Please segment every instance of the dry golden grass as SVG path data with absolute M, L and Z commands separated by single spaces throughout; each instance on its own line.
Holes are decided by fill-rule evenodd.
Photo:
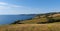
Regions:
M 60 31 L 60 24 L 18 24 L 14 25 L 10 25 L 0 26 L 0 31 Z
M 49 20 L 45 17 L 43 16 L 39 17 L 41 18 L 37 17 L 36 17 L 30 20 L 22 21 L 20 22 L 25 24 L 14 24 L 8 25 L 0 26 L 0 31 L 60 31 L 60 22 L 51 23 L 47 24 L 36 24 L 39 22 L 45 22 Z M 57 17 L 57 14 L 52 16 L 54 16 L 53 20 L 54 19 L 60 19 L 60 15 L 59 13 Z
M 51 16 L 54 17 L 58 17 L 59 16 L 60 18 L 60 14 L 55 14 Z
M 48 21 L 46 17 L 42 18 L 41 18 L 29 20 L 22 21 L 19 23 L 30 24 L 37 24 L 39 22 L 47 22 Z

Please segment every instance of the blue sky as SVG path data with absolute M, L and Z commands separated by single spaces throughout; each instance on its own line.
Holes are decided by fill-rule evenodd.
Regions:
M 35 14 L 42 13 L 55 12 L 60 12 L 60 0 L 0 0 L 0 15 L 5 14 Z

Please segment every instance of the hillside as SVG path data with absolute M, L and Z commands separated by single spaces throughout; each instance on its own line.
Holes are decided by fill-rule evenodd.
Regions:
M 0 31 L 60 31 L 60 13 L 48 13 L 44 14 L 36 14 L 36 16 L 32 18 L 25 20 L 20 21 L 22 20 L 18 20 L 8 25 L 0 26 Z
M 15 25 L 10 25 L 0 26 L 0 31 L 60 31 L 60 26 L 59 28 L 60 24 L 17 24 Z
M 21 21 L 19 20 L 14 22 L 13 25 L 14 23 L 17 24 L 41 24 L 45 23 L 43 24 L 48 23 L 60 22 L 60 12 L 55 12 L 51 13 L 53 12 L 49 13 L 41 14 L 36 14 L 36 16 L 32 18 Z

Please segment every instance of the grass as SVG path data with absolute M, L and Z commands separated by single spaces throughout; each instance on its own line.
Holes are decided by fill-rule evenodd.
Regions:
M 0 31 L 60 31 L 60 24 L 17 24 L 15 25 L 10 25 L 6 26 L 8 25 L 4 26 L 0 26 Z
M 46 17 L 42 18 L 34 19 L 22 21 L 19 23 L 30 24 L 37 24 L 39 22 L 47 22 L 48 21 Z
M 38 16 L 32 19 L 27 20 L 23 21 L 21 21 L 19 22 L 24 24 L 12 24 L 8 25 L 0 26 L 0 31 L 60 31 L 60 22 L 48 23 L 44 24 L 40 24 L 41 21 L 42 22 L 47 22 L 48 20 L 47 16 L 46 18 L 45 16 L 45 15 L 41 17 Z M 60 18 L 60 13 L 59 16 L 55 16 L 51 19 L 54 19 L 58 21 Z M 38 22 L 39 24 L 37 24 Z

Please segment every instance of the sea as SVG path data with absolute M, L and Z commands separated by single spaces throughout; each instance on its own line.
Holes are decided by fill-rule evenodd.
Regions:
M 18 20 L 22 20 L 20 21 L 25 20 L 32 18 L 36 16 L 35 14 L 21 14 L 19 15 L 0 15 L 0 25 L 6 24 L 10 24 Z

